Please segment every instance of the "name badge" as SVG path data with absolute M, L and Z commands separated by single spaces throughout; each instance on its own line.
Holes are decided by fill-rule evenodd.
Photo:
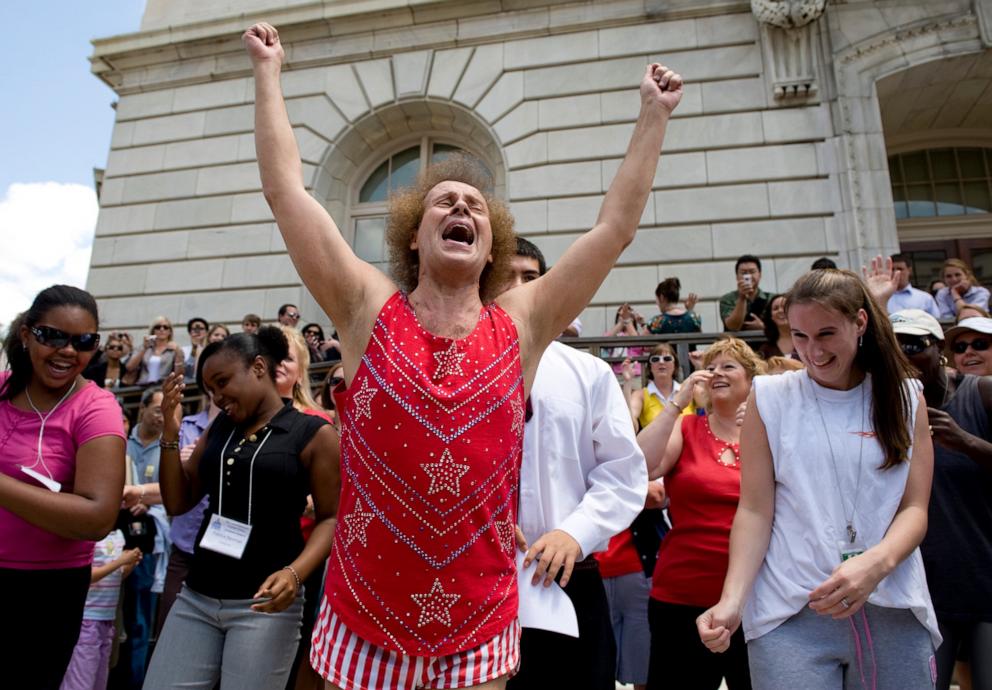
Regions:
M 145 477 L 150 479 L 154 476 L 155 468 L 153 465 L 146 465 L 144 472 Z
M 208 526 L 199 544 L 203 548 L 237 559 L 241 559 L 252 530 L 252 526 L 217 514 L 212 514 Z
M 841 562 L 862 554 L 866 549 L 859 539 L 853 542 L 845 540 L 840 540 L 838 543 L 838 547 L 840 552 Z
M 21 471 L 39 482 L 54 493 L 59 493 L 61 489 L 61 483 L 53 479 L 39 473 L 31 468 L 22 466 Z

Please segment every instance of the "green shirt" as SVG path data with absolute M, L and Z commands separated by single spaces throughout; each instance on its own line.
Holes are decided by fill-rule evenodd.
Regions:
M 763 291 L 759 289 L 754 299 L 748 302 L 746 314 L 753 314 L 760 319 L 771 297 L 770 293 Z M 734 290 L 725 294 L 720 298 L 719 305 L 721 320 L 725 323 L 727 318 L 734 310 L 736 306 L 738 295 L 738 291 Z

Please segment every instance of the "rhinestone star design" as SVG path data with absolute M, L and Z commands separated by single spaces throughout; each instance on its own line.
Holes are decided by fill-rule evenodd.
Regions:
M 418 620 L 418 627 L 422 627 L 434 621 L 439 622 L 448 627 L 452 625 L 450 610 L 461 596 L 457 594 L 451 594 L 445 593 L 440 580 L 436 578 L 430 591 L 422 594 L 412 594 L 411 597 L 417 605 L 421 607 Z
M 372 416 L 371 405 L 371 401 L 378 392 L 378 389 L 370 387 L 368 378 L 362 380 L 361 388 L 354 394 L 354 399 L 358 416 L 363 416 L 371 420 Z
M 470 465 L 456 463 L 449 450 L 445 449 L 439 462 L 435 463 L 422 463 L 421 466 L 430 477 L 431 481 L 427 495 L 431 495 L 446 489 L 457 497 L 460 493 L 460 478 L 470 470 Z
M 468 353 L 458 352 L 455 341 L 449 345 L 447 350 L 433 353 L 438 365 L 433 377 L 435 380 L 440 379 L 446 376 L 456 374 L 460 376 L 464 376 L 461 363 Z
M 513 554 L 515 538 L 515 526 L 511 520 L 502 520 L 494 523 L 498 536 L 500 545 L 509 556 Z
M 523 434 L 525 417 L 524 406 L 522 402 L 518 399 L 513 399 L 510 404 L 513 416 L 511 428 L 511 432 L 517 433 L 518 435 Z
M 374 513 L 362 510 L 361 501 L 357 499 L 354 510 L 343 518 L 346 533 L 344 538 L 345 546 L 349 546 L 357 539 L 363 547 L 367 545 L 366 529 L 374 518 Z

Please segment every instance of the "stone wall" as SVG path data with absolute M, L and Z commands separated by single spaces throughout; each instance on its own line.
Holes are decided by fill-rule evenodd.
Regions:
M 404 139 L 419 134 L 445 135 L 484 151 L 517 218 L 518 230 L 541 246 L 551 263 L 591 224 L 623 155 L 638 109 L 637 87 L 647 61 L 662 61 L 687 78 L 685 97 L 671 125 L 639 233 L 582 317 L 590 334 L 601 333 L 619 303 L 628 299 L 650 316 L 654 287 L 664 276 L 679 275 L 685 292 L 698 292 L 705 330 L 719 330 L 715 299 L 734 285 L 733 260 L 741 253 L 757 253 L 765 260 L 762 288 L 782 291 L 819 256 L 830 255 L 849 265 L 878 250 L 893 251 L 897 246 L 874 83 L 885 71 L 874 67 L 883 54 L 928 41 L 949 53 L 981 50 L 978 23 L 969 2 L 837 2 L 799 34 L 759 24 L 745 2 L 526 2 L 276 3 L 268 19 L 280 28 L 289 61 L 282 81 L 310 188 L 345 228 L 352 196 L 366 174 Z M 235 324 L 250 310 L 272 319 L 281 302 L 299 303 L 305 318 L 315 318 L 316 307 L 300 285 L 260 191 L 252 133 L 253 86 L 238 35 L 250 18 L 215 17 L 164 31 L 161 17 L 146 16 L 147 32 L 97 41 L 93 69 L 120 93 L 88 288 L 99 298 L 106 326 L 139 328 L 159 313 L 181 322 L 194 315 Z M 806 41 L 803 55 L 812 56 L 798 96 L 782 95 L 782 38 Z M 936 22 L 944 25 L 915 35 L 898 32 Z M 882 46 L 860 54 L 859 47 L 874 41 Z M 165 11 L 152 1 L 148 13 Z

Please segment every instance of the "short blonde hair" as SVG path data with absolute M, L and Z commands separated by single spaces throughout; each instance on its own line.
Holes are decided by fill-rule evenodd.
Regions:
M 777 356 L 772 356 L 767 359 L 766 364 L 766 374 L 780 374 L 788 371 L 799 370 L 805 368 L 801 361 L 789 357 Z
M 293 327 L 282 325 L 278 326 L 285 336 L 289 345 L 295 353 L 298 367 L 302 380 L 294 382 L 292 392 L 293 407 L 301 411 L 308 410 L 324 411 L 313 397 L 309 381 L 309 370 L 310 362 L 309 347 L 300 333 Z
M 148 331 L 150 335 L 154 333 L 154 329 L 157 324 L 164 322 L 168 327 L 170 332 L 173 332 L 173 325 L 170 319 L 164 316 L 159 316 L 151 320 Z
M 737 338 L 728 337 L 717 340 L 705 352 L 703 358 L 703 367 L 708 367 L 718 356 L 726 355 L 738 362 L 745 370 L 749 379 L 765 373 L 765 362 L 758 357 L 747 343 Z

